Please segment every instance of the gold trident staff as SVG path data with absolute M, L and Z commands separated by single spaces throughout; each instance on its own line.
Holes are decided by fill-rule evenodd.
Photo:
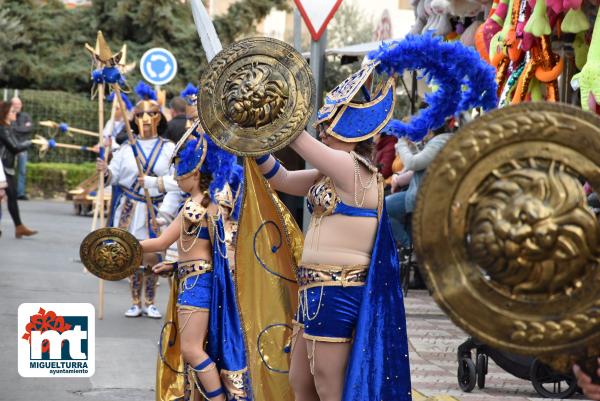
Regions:
M 127 110 L 121 95 L 121 90 L 120 86 L 123 82 L 121 78 L 119 70 L 117 68 L 122 58 L 123 52 L 113 54 L 105 40 L 101 31 L 98 31 L 97 49 L 93 49 L 88 45 L 85 47 L 92 53 L 98 64 L 102 66 L 102 72 L 104 80 L 109 84 L 115 95 L 115 98 L 121 110 Z M 145 202 L 150 214 L 152 227 L 156 234 L 158 231 L 158 225 L 156 222 L 156 215 L 151 198 L 147 189 L 143 187 Z M 129 142 L 135 154 L 136 138 L 134 137 L 128 118 L 124 119 Z M 139 175 L 144 175 L 143 168 L 139 159 L 136 156 L 135 160 Z

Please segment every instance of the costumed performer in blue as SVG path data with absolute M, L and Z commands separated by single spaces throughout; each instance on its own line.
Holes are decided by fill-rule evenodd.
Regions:
M 142 82 L 135 87 L 135 92 L 140 98 L 134 109 L 135 124 L 133 128 L 136 133 L 135 143 L 125 142 L 114 154 L 108 166 L 103 159 L 97 159 L 97 171 L 106 174 L 105 183 L 113 188 L 109 226 L 125 229 L 139 240 L 156 237 L 159 229 L 152 220 L 150 211 L 147 206 L 143 187 L 139 180 L 140 174 L 137 166 L 138 160 L 146 177 L 160 177 L 170 173 L 170 161 L 176 145 L 158 135 L 166 126 L 166 121 L 162 115 L 154 90 Z M 163 258 L 161 254 L 148 254 L 144 256 L 143 264 L 130 278 L 132 305 L 124 314 L 128 317 L 137 317 L 143 314 L 151 318 L 162 318 L 161 314 L 154 303 L 158 276 L 150 269 Z M 166 191 L 161 187 L 149 189 L 152 204 L 156 213 Z
M 256 159 L 261 171 L 275 190 L 306 197 L 312 217 L 305 239 L 302 258 L 297 274 L 299 289 L 299 303 L 296 318 L 298 333 L 292 344 L 290 380 L 297 401 L 363 401 L 367 400 L 402 401 L 411 399 L 411 390 L 406 326 L 402 294 L 400 289 L 398 259 L 389 221 L 384 207 L 383 180 L 371 160 L 372 138 L 391 120 L 395 98 L 394 74 L 400 74 L 406 69 L 424 69 L 430 80 L 446 85 L 427 98 L 431 106 L 440 106 L 442 115 L 448 112 L 448 108 L 433 101 L 450 93 L 453 99 L 443 99 L 453 109 L 441 118 L 430 118 L 431 111 L 425 110 L 410 123 L 396 127 L 396 135 L 405 136 L 418 130 L 423 135 L 456 112 L 478 106 L 493 107 L 495 103 L 494 70 L 484 66 L 476 53 L 461 45 L 445 44 L 440 40 L 427 35 L 385 45 L 370 55 L 370 61 L 327 95 L 324 105 L 318 113 L 316 126 L 321 143 L 305 131 L 289 146 L 315 168 L 301 171 L 287 171 L 272 155 Z M 469 63 L 453 75 L 447 60 Z M 434 65 L 422 62 L 422 52 L 436 57 Z M 470 85 L 466 91 L 461 88 L 464 84 Z
M 178 144 L 174 155 L 175 177 L 181 190 L 190 195 L 173 221 L 158 238 L 144 240 L 140 243 L 145 254 L 163 251 L 177 241 L 179 259 L 178 263 L 164 263 L 157 266 L 154 272 L 164 274 L 172 271 L 176 277 L 174 283 L 178 288 L 176 305 L 177 311 L 176 322 L 178 331 L 181 356 L 187 365 L 196 390 L 207 400 L 221 401 L 228 400 L 250 400 L 246 387 L 248 383 L 244 341 L 235 298 L 235 293 L 228 265 L 223 220 L 214 197 L 224 186 L 229 178 L 236 160 L 234 156 L 220 149 L 204 134 L 189 130 Z M 166 388 L 168 384 L 161 383 Z

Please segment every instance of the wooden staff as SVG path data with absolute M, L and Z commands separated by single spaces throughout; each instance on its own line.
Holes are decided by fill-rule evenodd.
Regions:
M 87 151 L 96 153 L 94 149 L 86 146 L 77 145 L 73 144 L 59 143 L 53 143 L 52 147 L 80 150 Z M 32 140 L 32 143 L 37 145 L 41 147 L 40 151 L 44 152 L 50 149 L 50 145 L 48 141 L 44 138 L 38 136 Z
M 94 208 L 92 226 L 92 231 L 96 229 L 97 225 L 97 223 L 100 207 L 99 208 L 100 203 L 99 202 L 95 202 L 94 204 Z M 116 112 L 116 105 L 113 101 L 111 109 L 111 115 L 109 120 L 109 124 L 114 124 L 114 116 Z M 110 153 L 110 149 L 106 149 L 105 152 L 105 159 L 108 160 Z M 102 202 L 102 205 L 104 205 L 104 202 Z M 105 225 L 101 225 L 102 227 Z M 84 270 L 85 272 L 85 268 L 84 266 Z M 104 208 L 101 209 L 104 210 Z
M 91 131 L 83 129 L 71 127 L 72 126 L 68 126 L 68 130 L 66 131 L 94 137 L 99 137 L 100 135 L 98 133 Z M 47 121 L 40 121 L 38 125 L 50 128 L 59 128 L 60 124 L 50 120 L 45 120 Z
M 104 92 L 105 88 L 104 83 L 98 84 L 98 126 L 99 138 L 98 142 L 100 151 L 100 158 L 106 160 L 105 155 L 106 148 L 105 148 L 102 134 L 104 130 Z M 104 174 L 99 174 L 98 183 L 98 194 L 95 206 L 99 211 L 100 227 L 105 227 L 104 188 L 105 183 L 104 180 Z M 99 279 L 99 309 L 98 316 L 99 320 L 102 320 L 104 315 L 104 280 Z M 93 223 L 92 232 L 96 227 Z

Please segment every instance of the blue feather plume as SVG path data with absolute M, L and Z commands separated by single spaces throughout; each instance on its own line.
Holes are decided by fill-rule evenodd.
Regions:
M 121 97 L 124 103 L 127 110 L 130 111 L 133 107 L 133 106 L 127 95 L 125 93 L 121 92 Z M 113 92 L 107 96 L 107 101 L 112 103 L 114 101 L 115 93 Z
M 497 90 L 494 68 L 481 59 L 477 52 L 457 41 L 445 42 L 439 37 L 435 37 L 430 33 L 422 35 L 408 35 L 401 41 L 383 43 L 379 49 L 369 53 L 368 58 L 379 60 L 378 72 L 384 72 L 390 75 L 396 73 L 401 75 L 405 70 L 420 70 L 426 78 L 428 83 L 434 83 L 439 87 L 436 91 L 425 96 L 425 100 L 429 106 L 422 110 L 407 123 L 396 120 L 390 124 L 389 132 L 399 137 L 405 136 L 414 141 L 420 141 L 429 131 L 440 127 L 445 123 L 446 119 L 463 111 L 478 107 L 488 110 L 495 108 L 497 104 Z
M 233 164 L 229 182 L 235 201 L 236 201 L 233 207 L 232 216 L 233 220 L 238 220 L 241 207 L 243 199 L 243 191 L 244 171 L 243 167 L 237 164 Z M 239 193 L 236 200 L 234 197 Z
M 200 173 L 207 173 L 212 175 L 212 180 L 208 190 L 212 201 L 215 202 L 215 195 L 222 190 L 225 184 L 229 181 L 233 168 L 236 163 L 236 157 L 220 148 L 207 136 L 205 136 L 207 148 L 207 153 L 203 164 L 200 169 Z M 202 147 L 196 148 L 200 139 L 194 138 L 188 140 L 185 144 L 179 151 L 177 156 L 179 160 L 177 164 L 177 175 L 181 176 L 193 170 L 201 161 L 203 151 Z
M 139 81 L 134 90 L 138 97 L 142 100 L 157 100 L 157 96 L 155 91 L 149 85 L 142 81 Z
M 209 172 L 212 176 L 212 180 L 209 188 L 209 192 L 212 200 L 215 201 L 215 194 L 222 190 L 225 184 L 229 180 L 233 167 L 236 163 L 236 156 L 222 149 L 215 144 L 209 136 L 205 136 L 208 147 L 206 158 L 200 172 Z
M 188 83 L 184 90 L 180 93 L 180 96 L 185 99 L 189 103 L 187 104 L 191 104 L 190 97 L 197 96 L 198 92 L 198 88 L 193 85 L 192 83 Z

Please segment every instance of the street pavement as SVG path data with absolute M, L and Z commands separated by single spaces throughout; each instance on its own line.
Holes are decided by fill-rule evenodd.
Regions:
M 17 308 L 23 302 L 90 302 L 98 309 L 98 279 L 84 271 L 79 259 L 79 244 L 90 229 L 92 218 L 76 216 L 70 203 L 58 201 L 29 201 L 20 203 L 22 218 L 25 224 L 41 231 L 37 236 L 16 241 L 11 220 L 4 205 L 0 228 L 3 232 L 0 243 L 0 319 L 4 324 L 0 324 L 0 357 L 4 365 L 0 372 L 0 401 L 24 401 L 33 399 L 47 401 L 96 400 L 101 401 L 125 400 L 130 401 L 154 401 L 154 384 L 158 335 L 162 325 L 162 321 L 145 318 L 126 319 L 122 314 L 130 305 L 128 281 L 105 282 L 105 317 L 96 321 L 96 372 L 92 378 L 57 379 L 21 378 L 17 370 Z M 466 394 L 459 389 L 456 376 L 456 348 L 468 337 L 447 319 L 425 291 L 411 291 L 405 301 L 406 307 L 414 400 L 459 400 L 470 401 L 487 400 L 520 401 L 539 399 L 530 382 L 516 378 L 490 362 L 485 389 Z M 166 305 L 168 285 L 162 278 L 157 297 L 157 304 L 163 313 Z

